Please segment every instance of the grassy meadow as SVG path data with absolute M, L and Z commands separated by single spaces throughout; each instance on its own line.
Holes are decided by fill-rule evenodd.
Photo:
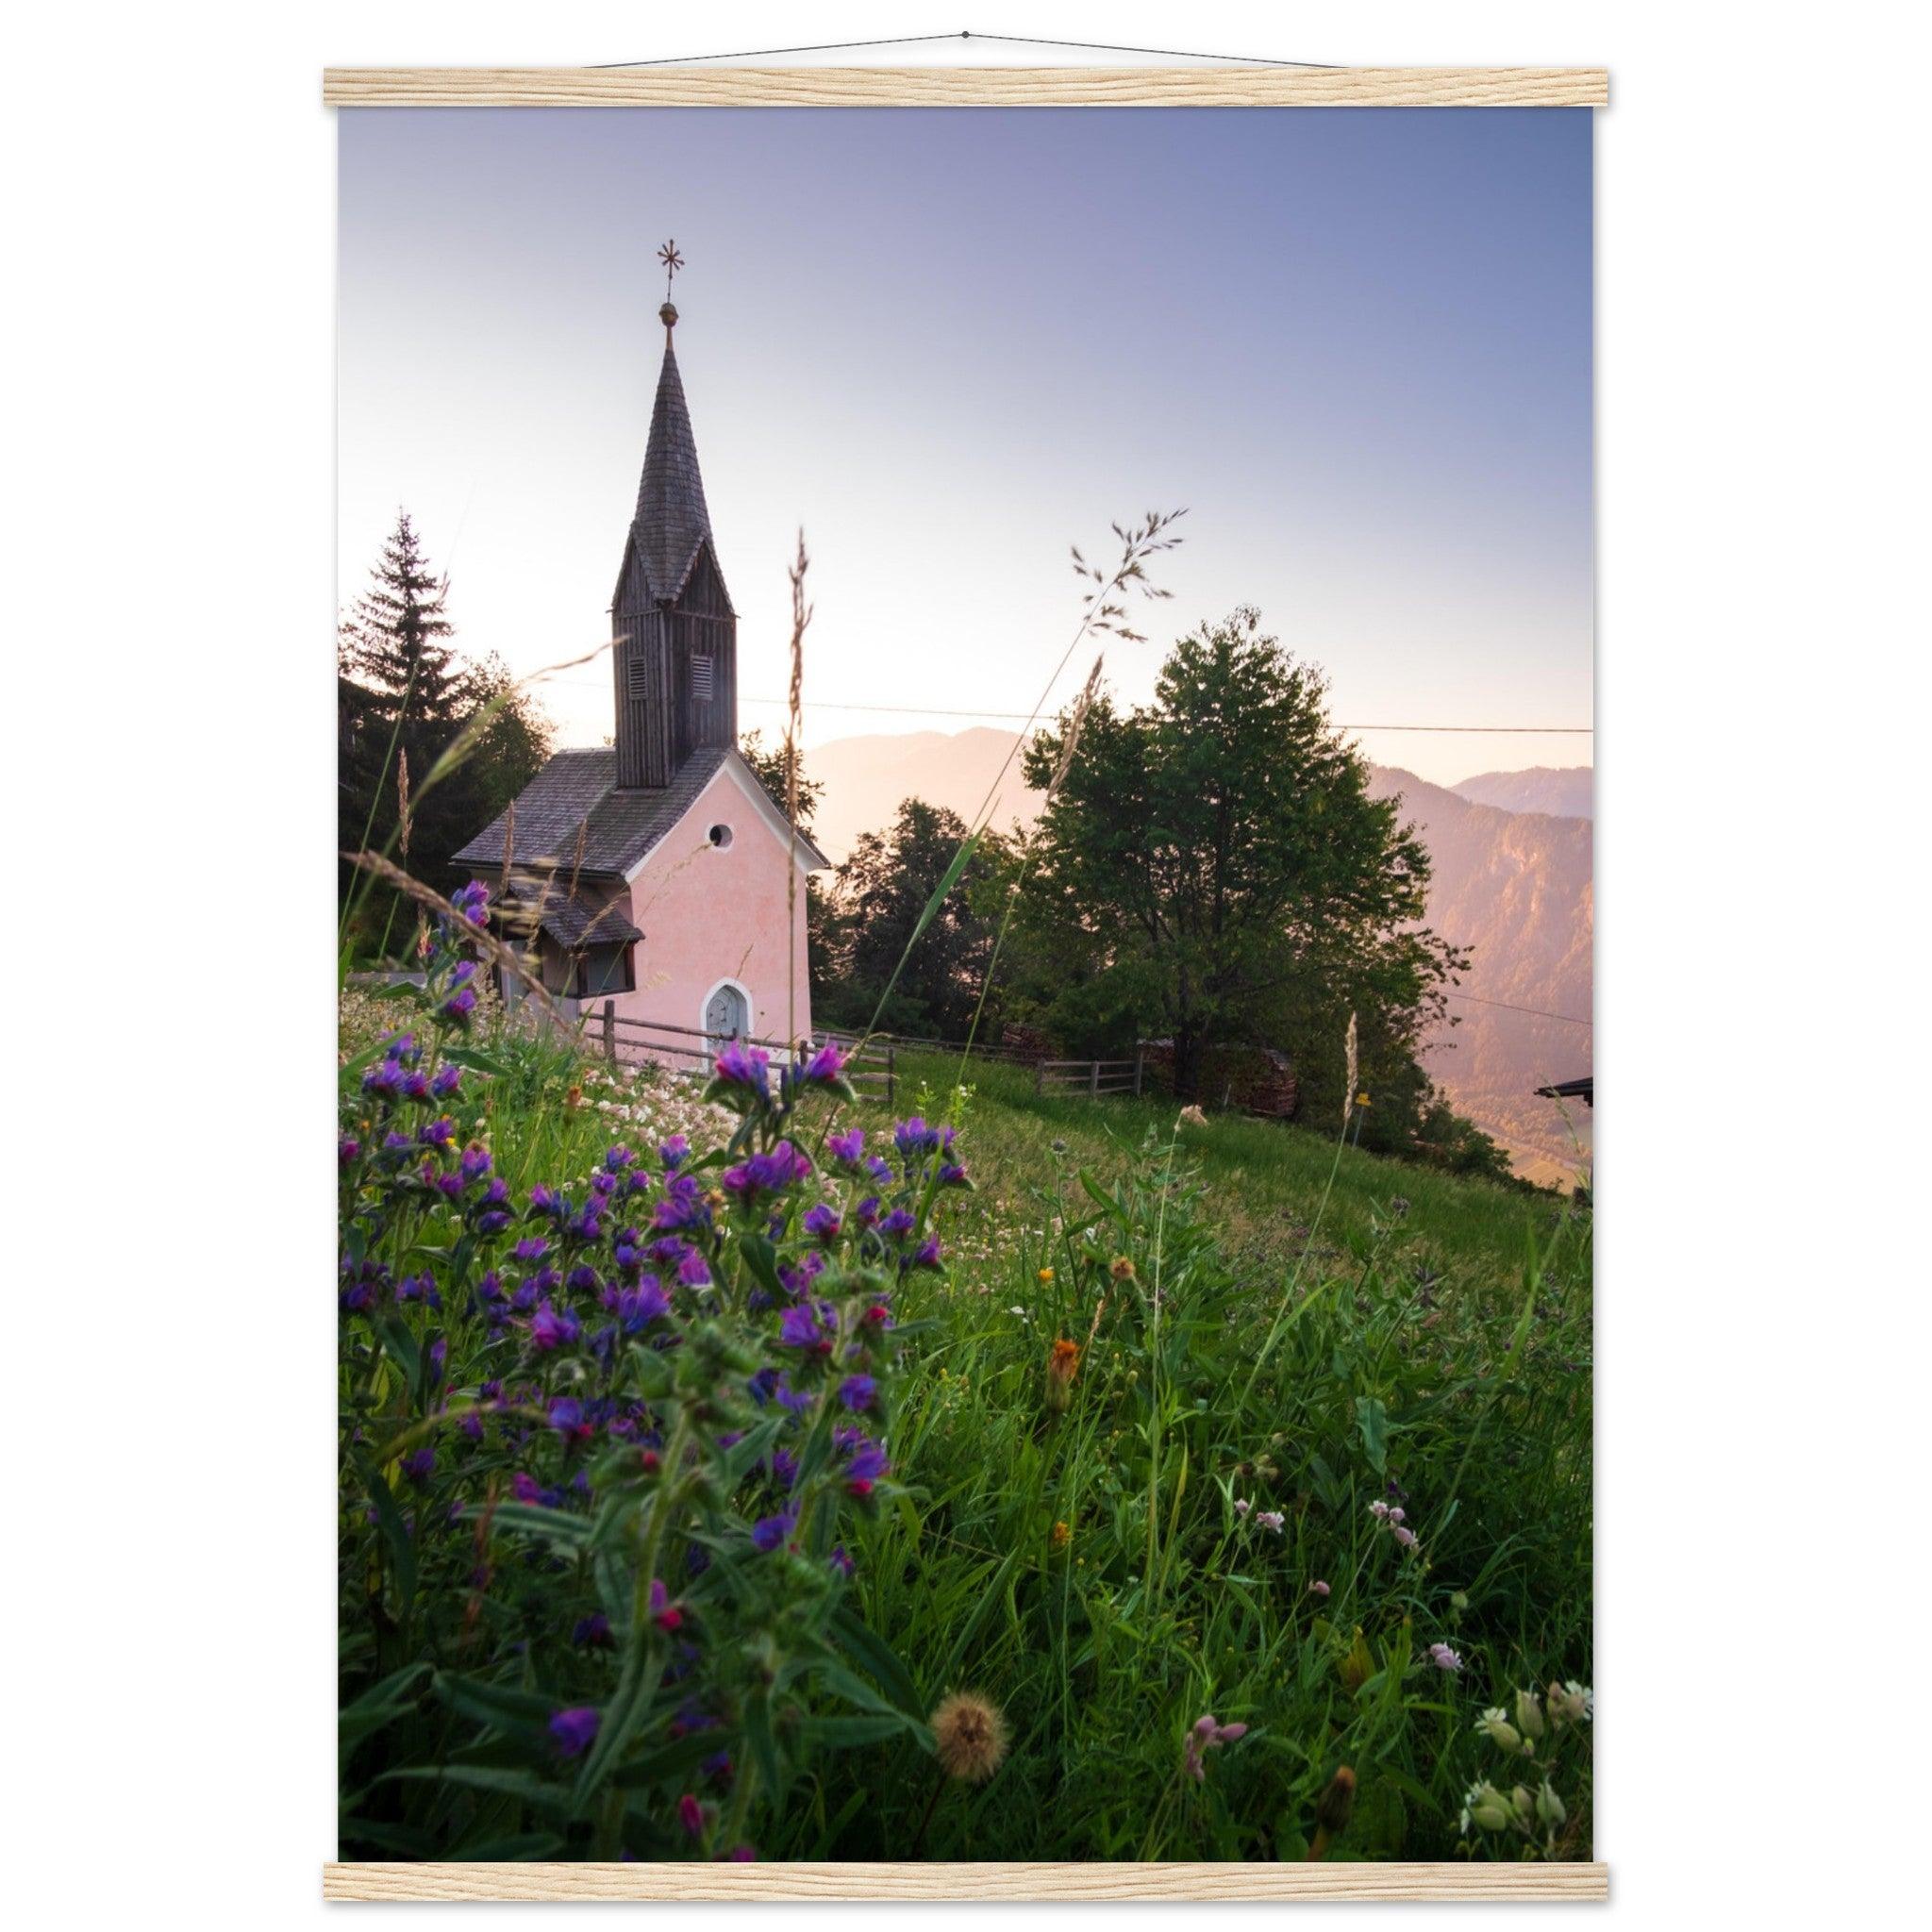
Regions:
M 415 1016 L 390 1003 L 352 999 L 344 1011 L 344 1174 L 341 1857 L 459 1858 L 751 1857 L 805 1859 L 1368 1859 L 1590 1856 L 1591 1280 L 1588 1199 L 1560 1200 L 1377 1159 L 1307 1128 L 1217 1115 L 1190 1125 L 1163 1100 L 1037 1100 L 1024 1071 L 902 1058 L 893 1112 L 804 1077 L 758 1099 L 753 1068 L 708 1103 L 691 1080 L 610 1069 L 471 1015 L 418 1026 L 402 1055 L 383 1042 Z M 625 1245 L 659 1235 L 668 1292 Z M 556 1274 L 536 1301 L 511 1257 Z M 647 1229 L 611 1238 L 633 1191 Z M 425 1084 L 417 1127 L 400 1091 Z

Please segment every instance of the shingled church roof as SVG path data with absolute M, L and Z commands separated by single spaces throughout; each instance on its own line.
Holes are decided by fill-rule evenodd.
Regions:
M 711 530 L 692 430 L 675 352 L 668 332 L 630 538 L 653 598 L 666 603 L 678 597 Z
M 617 789 L 615 749 L 607 746 L 558 751 L 516 800 L 513 865 L 522 868 L 574 871 L 595 877 L 625 877 L 688 813 L 714 774 L 737 754 L 728 747 L 699 747 L 689 756 L 667 787 L 648 789 Z M 503 864 L 507 814 L 502 814 L 454 856 L 461 866 L 498 868 Z M 799 854 L 815 869 L 830 863 L 811 840 L 800 834 Z M 749 779 L 760 799 L 765 796 L 755 778 Z M 583 826 L 582 850 L 578 848 L 578 826 Z

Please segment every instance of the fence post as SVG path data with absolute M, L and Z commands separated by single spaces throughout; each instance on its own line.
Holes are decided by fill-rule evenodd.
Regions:
M 1141 1043 L 1137 1041 L 1134 1066 L 1134 1093 L 1137 1098 L 1141 1097 L 1142 1091 L 1143 1065 L 1143 1051 Z
M 603 1052 L 606 1058 L 613 1063 L 616 1059 L 614 1024 L 614 1000 L 607 999 L 603 1006 L 601 1025 Z
M 887 1044 L 887 1098 L 889 1111 L 894 1107 L 896 1091 L 895 1063 L 895 1044 L 889 1041 Z
M 1043 1061 L 1035 1061 L 1035 1091 L 1037 1099 L 1043 1094 L 1043 1074 L 1044 1066 Z
M 1099 1096 L 1100 1061 L 1096 1059 L 1091 1063 L 1090 1075 L 1090 1096 L 1096 1100 Z

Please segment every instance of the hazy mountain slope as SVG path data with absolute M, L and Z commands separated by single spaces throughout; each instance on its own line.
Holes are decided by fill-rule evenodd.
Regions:
M 1372 787 L 1379 797 L 1401 793 L 1406 818 L 1418 824 L 1435 862 L 1427 917 L 1434 927 L 1474 954 L 1461 991 L 1506 1006 L 1453 1001 L 1458 1023 L 1429 1044 L 1424 1062 L 1459 1108 L 1509 1146 L 1521 1171 L 1555 1180 L 1574 1171 L 1577 1158 L 1561 1108 L 1535 1096 L 1534 1088 L 1591 1071 L 1591 1033 L 1586 1027 L 1504 1009 L 1523 1006 L 1586 1019 L 1591 1016 L 1592 826 L 1588 817 L 1553 815 L 1478 803 L 1399 770 L 1376 767 Z M 979 728 L 962 732 L 856 737 L 827 743 L 808 754 L 808 772 L 826 785 L 818 821 L 819 842 L 835 858 L 843 857 L 860 832 L 885 827 L 905 797 L 917 796 L 969 817 L 977 809 L 1012 744 L 1009 733 Z M 1038 803 L 1012 772 L 1003 783 L 995 823 L 1032 819 Z M 1488 774 L 1478 784 L 1540 774 Z M 1587 1148 L 1590 1116 L 1578 1121 Z
M 1486 773 L 1461 781 L 1449 789 L 1470 802 L 1515 812 L 1535 812 L 1586 818 L 1593 818 L 1593 767 L 1588 766 L 1555 768 L 1538 766 L 1519 771 Z
M 1591 1072 L 1592 1031 L 1585 1026 L 1507 1008 L 1526 1007 L 1587 1021 L 1592 1016 L 1593 825 L 1586 818 L 1507 810 L 1474 803 L 1401 770 L 1377 767 L 1371 787 L 1378 796 L 1401 795 L 1405 818 L 1417 824 L 1433 860 L 1427 923 L 1473 955 L 1458 991 L 1473 996 L 1450 1002 L 1457 1023 L 1432 1041 L 1424 1062 L 1459 1108 L 1510 1145 L 1522 1168 L 1554 1178 L 1530 1157 L 1574 1169 L 1573 1124 L 1588 1145 L 1589 1111 L 1571 1124 L 1556 1103 L 1537 1098 L 1535 1088 Z

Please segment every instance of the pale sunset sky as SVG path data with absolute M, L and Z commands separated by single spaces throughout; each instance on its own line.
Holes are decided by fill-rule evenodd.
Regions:
M 460 643 L 527 674 L 603 643 L 662 354 L 660 242 L 678 242 L 676 344 L 722 565 L 740 615 L 741 724 L 781 727 L 791 544 L 802 523 L 812 556 L 805 740 L 965 727 L 1029 710 L 1078 620 L 1068 544 L 1110 559 L 1109 523 L 1185 505 L 1184 545 L 1157 566 L 1173 601 L 1138 607 L 1146 644 L 1108 643 L 1108 676 L 1122 700 L 1143 698 L 1173 636 L 1247 603 L 1291 649 L 1326 668 L 1338 723 L 1588 726 L 1592 721 L 1591 129 L 1588 110 L 406 110 L 341 111 L 339 585 L 344 603 L 360 589 L 398 506 L 408 508 L 449 591 Z M 1362 733 L 1368 755 L 1442 784 L 1487 770 L 1591 761 L 1591 737 Z M 542 687 L 561 743 L 598 743 L 611 731 L 610 673 L 602 659 Z M 1092 651 L 1077 654 L 1056 694 L 1078 688 Z

